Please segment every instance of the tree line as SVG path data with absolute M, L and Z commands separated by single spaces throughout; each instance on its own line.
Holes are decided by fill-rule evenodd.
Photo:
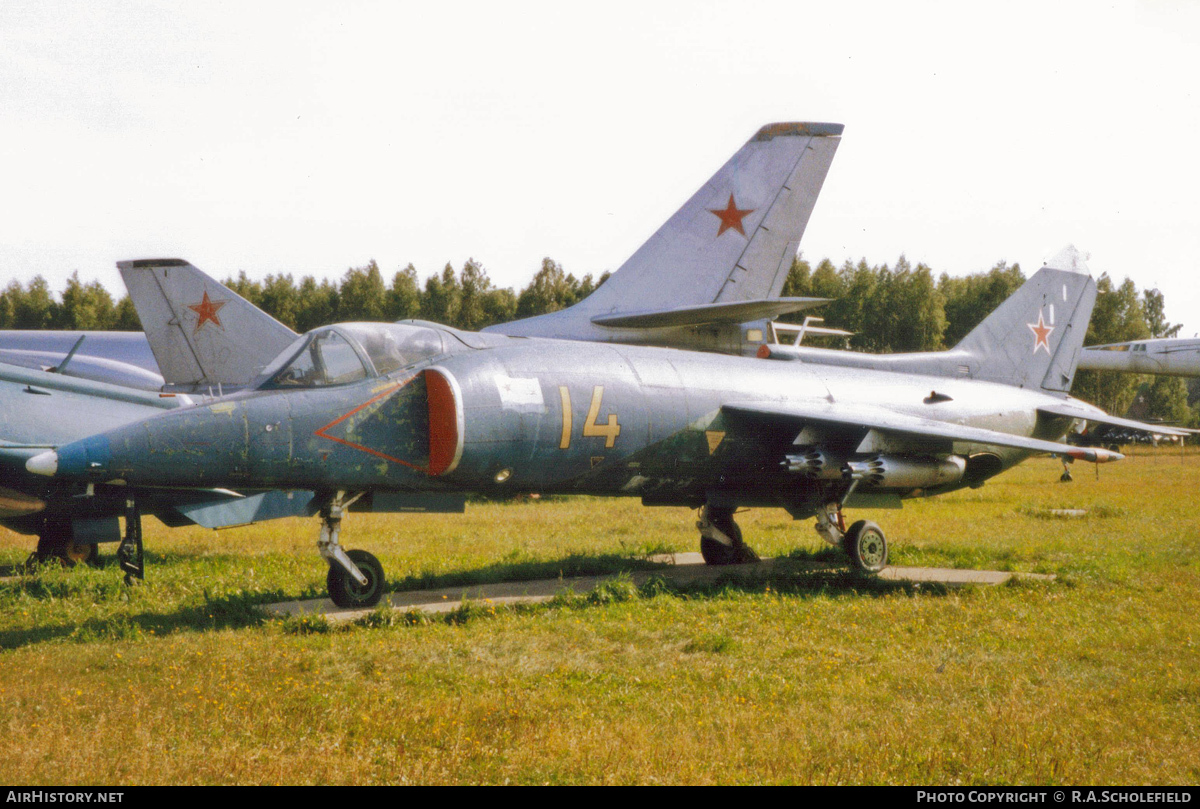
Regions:
M 470 258 L 457 272 L 451 264 L 421 280 L 411 263 L 387 280 L 375 261 L 348 269 L 338 282 L 279 272 L 254 281 L 243 272 L 223 283 L 298 333 L 333 322 L 425 319 L 467 330 L 564 309 L 585 298 L 610 275 L 576 277 L 550 258 L 545 258 L 529 284 L 519 291 L 493 284 L 482 264 Z M 814 266 L 800 256 L 793 264 L 781 293 L 786 296 L 813 296 L 833 299 L 820 312 L 827 324 L 854 332 L 844 347 L 877 353 L 942 350 L 953 346 L 1026 280 L 1020 266 L 1001 261 L 987 271 L 955 278 L 902 256 L 892 265 L 847 261 L 839 266 L 825 258 Z M 83 283 L 75 272 L 57 297 L 41 275 L 26 284 L 13 280 L 0 293 L 0 329 L 141 330 L 136 312 L 127 296 L 116 299 L 98 282 Z M 1200 422 L 1200 411 L 1189 406 L 1188 388 L 1181 379 L 1079 371 L 1072 393 L 1118 415 L 1134 406 L 1140 417 L 1190 424 Z M 1105 274 L 1097 280 L 1099 294 L 1084 345 L 1177 335 L 1180 326 L 1165 322 L 1163 294 L 1153 289 L 1140 291 L 1128 277 L 1118 284 Z

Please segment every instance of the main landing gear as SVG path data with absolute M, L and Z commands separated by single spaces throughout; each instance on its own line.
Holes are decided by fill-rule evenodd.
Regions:
M 818 509 L 815 529 L 830 544 L 843 549 L 856 569 L 866 573 L 878 573 L 887 566 L 888 550 L 885 534 L 876 523 L 861 519 L 846 529 L 841 503 L 833 501 Z M 705 563 L 709 565 L 730 565 L 758 561 L 758 555 L 743 542 L 741 531 L 733 518 L 733 508 L 705 506 L 697 525 L 701 533 L 700 549 Z
M 886 538 L 881 528 L 873 522 L 865 520 L 859 520 L 846 529 L 840 502 L 832 502 L 817 510 L 816 530 L 829 544 L 842 547 L 850 559 L 852 565 L 861 572 L 874 573 L 880 572 L 887 564 L 888 552 Z
M 55 564 L 70 568 L 81 562 L 96 567 L 100 558 L 97 543 L 76 543 L 71 521 L 67 519 L 46 519 L 39 533 L 36 549 L 27 559 L 26 567 L 31 569 L 40 565 Z
M 382 565 L 372 554 L 361 550 L 344 551 L 339 541 L 340 525 L 345 510 L 360 497 L 362 493 L 347 498 L 345 491 L 339 491 L 320 512 L 322 523 L 317 549 L 328 562 L 327 587 L 330 597 L 336 606 L 343 608 L 371 608 L 380 602 L 385 589 L 386 582 Z
M 705 506 L 702 510 L 697 526 L 701 533 L 700 550 L 705 563 L 709 565 L 730 565 L 758 561 L 758 557 L 752 549 L 743 543 L 741 530 L 734 520 L 732 508 Z
M 1065 456 L 1062 458 L 1063 472 L 1059 479 L 1060 482 L 1065 483 L 1072 482 L 1073 478 L 1071 474 L 1070 467 L 1071 460 Z

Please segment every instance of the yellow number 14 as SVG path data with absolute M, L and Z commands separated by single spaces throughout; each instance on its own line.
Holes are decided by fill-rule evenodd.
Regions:
M 604 425 L 597 422 L 602 404 L 603 386 L 594 386 L 588 414 L 582 432 L 583 437 L 605 437 L 605 448 L 613 448 L 621 429 L 615 413 L 609 415 Z M 569 389 L 565 386 L 559 386 L 560 397 L 562 405 L 562 432 L 560 442 L 560 449 L 568 449 L 570 445 L 573 416 Z

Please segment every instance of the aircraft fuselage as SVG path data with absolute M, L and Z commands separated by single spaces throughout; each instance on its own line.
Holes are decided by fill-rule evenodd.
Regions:
M 721 409 L 740 402 L 772 406 L 820 403 L 885 406 L 894 411 L 1019 435 L 1058 439 L 1067 431 L 1069 419 L 1038 419 L 1035 407 L 1053 397 L 999 384 L 647 348 L 508 338 L 497 347 L 458 351 L 391 374 L 349 384 L 302 390 L 260 390 L 128 425 L 59 450 L 58 474 L 144 486 L 482 492 L 497 495 L 530 492 L 641 496 L 648 502 L 696 505 L 717 495 L 739 505 L 806 502 L 815 487 L 846 485 L 834 468 L 824 478 L 786 470 L 783 458 L 805 442 L 798 429 L 749 421 Z M 924 441 L 918 448 L 899 447 L 901 456 L 989 453 L 997 461 L 992 474 L 1029 456 L 1026 450 Z M 815 439 L 837 464 L 882 452 L 860 452 L 858 435 Z M 872 485 L 862 490 L 893 494 L 932 493 L 963 484 L 942 474 L 920 485 Z

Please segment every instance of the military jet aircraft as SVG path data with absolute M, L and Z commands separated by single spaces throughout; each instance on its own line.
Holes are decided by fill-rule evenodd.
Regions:
M 1101 370 L 1172 376 L 1193 377 L 1200 376 L 1200 338 L 1156 338 L 1085 347 L 1080 358 L 1080 368 L 1087 370 Z
M 39 535 L 38 556 L 94 557 L 95 542 L 119 539 L 117 516 L 125 509 L 122 496 L 84 499 L 27 473 L 23 464 L 31 454 L 176 406 L 244 387 L 297 336 L 292 331 L 183 260 L 120 261 L 119 267 L 146 333 L 0 331 L 0 398 L 6 417 L 0 433 L 0 525 Z M 555 318 L 557 336 L 654 342 L 695 347 L 740 346 L 744 333 L 736 321 L 769 317 L 819 304 L 817 299 L 777 299 L 840 139 L 841 124 L 787 123 L 764 126 L 604 284 L 605 313 L 636 318 L 632 324 L 596 326 L 577 309 Z M 311 492 L 261 493 L 242 498 L 238 491 L 167 495 L 161 492 L 142 506 L 170 524 L 194 522 L 215 527 L 304 512 Z M 404 499 L 375 498 L 374 508 L 411 508 Z M 647 321 L 646 306 L 658 308 Z
M 737 507 L 782 507 L 797 519 L 813 518 L 826 541 L 843 546 L 855 566 L 873 572 L 887 564 L 887 543 L 881 527 L 862 519 L 847 527 L 844 508 L 900 506 L 902 500 L 977 485 L 1037 452 L 1103 463 L 1123 457 L 1116 452 L 1061 443 L 1077 419 L 1108 418 L 1096 408 L 1066 396 L 1097 289 L 1073 253 L 1045 266 L 951 352 L 907 356 L 887 370 L 809 364 L 771 353 L 753 358 L 657 348 L 468 333 L 417 321 L 394 324 L 349 323 L 313 330 L 282 351 L 244 392 L 127 425 L 35 455 L 26 464 L 29 472 L 101 492 L 116 488 L 132 502 L 124 545 L 140 547 L 138 501 L 163 487 L 311 490 L 322 521 L 318 547 L 329 564 L 329 596 L 342 607 L 376 604 L 385 588 L 383 568 L 370 553 L 340 546 L 341 521 L 347 507 L 361 499 L 399 498 L 420 509 L 458 510 L 466 493 L 497 495 L 536 492 L 640 497 L 645 505 L 681 505 L 700 508 L 701 552 L 710 564 L 732 564 L 750 557 L 733 516 Z
M 223 286 L 225 300 L 236 300 L 252 310 L 257 341 L 239 351 L 241 363 L 227 362 L 222 366 L 225 375 L 207 387 L 200 378 L 188 381 L 186 365 L 166 366 L 171 383 L 164 379 L 143 333 L 21 331 L 5 332 L 0 343 L 0 413 L 0 525 L 39 537 L 31 561 L 95 561 L 99 543 L 121 541 L 119 518 L 126 511 L 126 498 L 115 490 L 105 490 L 94 496 L 81 497 L 77 488 L 28 473 L 24 462 L 33 454 L 173 408 L 189 405 L 223 393 L 222 384 L 245 384 L 259 372 L 264 364 L 297 335 Z M 311 492 L 276 491 L 241 493 L 216 488 L 170 492 L 162 490 L 144 500 L 144 510 L 172 526 L 195 524 L 216 528 L 305 513 Z M 200 349 L 222 357 L 230 352 L 229 346 L 200 338 Z M 256 350 L 268 352 L 255 367 Z

